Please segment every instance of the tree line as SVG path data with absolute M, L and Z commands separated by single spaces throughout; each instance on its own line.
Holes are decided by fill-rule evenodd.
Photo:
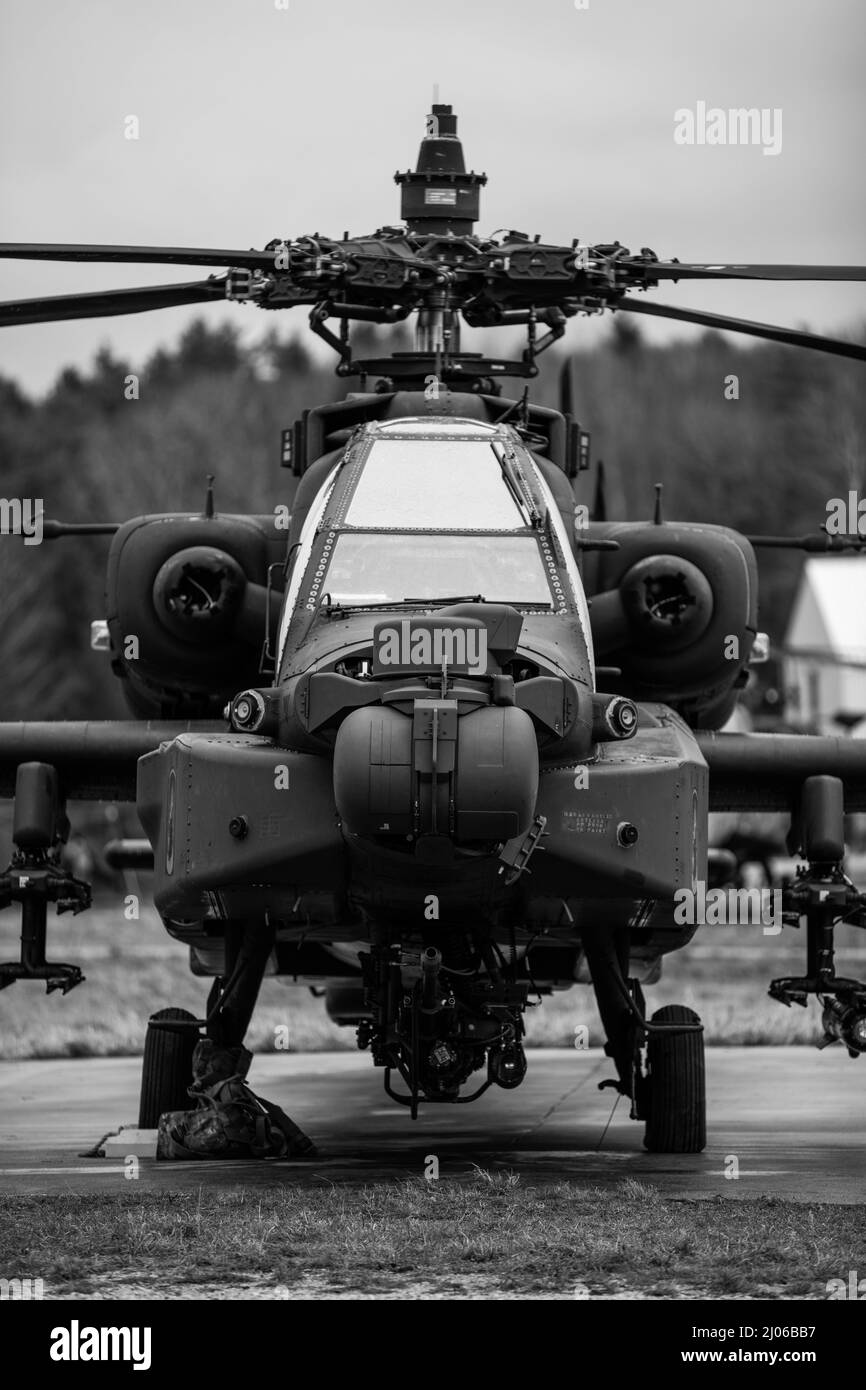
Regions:
M 665 518 L 725 523 L 750 534 L 815 532 L 826 519 L 828 500 L 855 488 L 866 497 L 866 395 L 861 364 L 775 345 L 735 346 L 715 332 L 665 346 L 650 346 L 635 327 L 616 318 L 610 339 L 598 349 L 571 351 L 580 422 L 592 432 L 592 454 L 605 460 L 610 518 L 638 519 L 652 515 L 654 483 L 663 482 Z M 271 331 L 251 347 L 231 324 L 211 328 L 199 319 L 172 348 L 162 348 L 143 364 L 130 364 L 103 350 L 89 367 L 67 367 L 42 399 L 31 399 L 12 379 L 0 377 L 0 497 L 41 498 L 46 516 L 71 521 L 121 521 L 141 513 L 202 509 L 207 473 L 216 474 L 216 506 L 223 512 L 265 512 L 292 499 L 294 479 L 279 467 L 280 433 L 307 406 L 341 398 L 347 387 L 298 340 Z M 104 616 L 104 579 L 108 537 L 62 539 L 26 547 L 18 537 L 0 536 L 0 719 L 124 717 L 125 706 L 104 654 L 89 651 L 89 621 Z M 802 558 L 796 552 L 762 552 L 761 624 L 780 640 Z M 410 347 L 406 333 L 361 328 L 354 342 L 359 356 Z M 562 353 L 545 356 L 530 398 L 556 407 Z

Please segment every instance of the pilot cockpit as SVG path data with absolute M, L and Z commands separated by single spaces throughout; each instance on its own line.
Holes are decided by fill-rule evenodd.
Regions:
M 467 419 L 404 419 L 367 426 L 351 444 L 344 459 L 336 465 L 307 517 L 294 561 L 287 598 L 282 646 L 293 614 L 316 612 L 321 606 L 360 610 L 393 605 L 451 602 L 461 599 L 507 604 L 524 611 L 576 616 L 590 646 L 588 614 L 583 589 L 561 514 L 540 470 L 513 430 Z

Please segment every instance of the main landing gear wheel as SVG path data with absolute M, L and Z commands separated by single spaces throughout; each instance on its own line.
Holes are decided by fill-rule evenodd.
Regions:
M 653 1153 L 700 1153 L 706 1146 L 706 1100 L 703 1032 L 650 1033 L 647 1044 L 647 1075 L 645 1080 L 647 1111 L 644 1147 Z M 658 1010 L 651 1019 L 652 1024 L 700 1024 L 700 1019 L 695 1012 L 685 1006 L 671 1005 Z
M 177 1029 L 149 1026 L 154 1022 L 196 1024 L 194 1016 L 182 1008 L 166 1008 L 155 1013 L 149 1022 L 145 1042 L 140 1098 L 139 1129 L 157 1129 L 161 1113 L 189 1109 L 191 1104 L 187 1089 L 192 1083 L 192 1063 L 193 1053 L 198 1037 L 198 1031 L 193 1025 Z

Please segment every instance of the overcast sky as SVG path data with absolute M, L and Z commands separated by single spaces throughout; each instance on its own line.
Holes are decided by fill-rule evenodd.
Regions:
M 614 240 L 685 260 L 865 263 L 866 2 L 851 0 L 593 0 L 581 11 L 573 0 L 353 0 L 220 0 L 0 0 L 0 239 L 244 247 L 311 232 L 359 234 L 399 219 L 399 193 L 391 175 L 414 165 L 434 82 L 457 113 L 468 166 L 488 173 L 478 231 L 514 226 L 554 242 Z M 234 318 L 252 340 L 277 321 L 283 332 L 306 324 L 303 309 L 267 319 L 253 308 L 219 304 L 114 319 L 0 329 L 0 370 L 38 393 L 65 364 L 86 365 L 103 342 L 136 363 L 198 316 Z M 660 286 L 655 299 L 832 332 L 866 322 L 866 285 Z M 199 278 L 196 269 L 0 263 L 1 299 Z M 783 148 L 773 157 L 754 146 L 681 146 L 674 142 L 674 112 L 701 102 L 717 107 L 781 108 Z M 568 342 L 595 341 L 599 324 L 573 320 Z M 701 332 L 643 319 L 640 325 L 654 337 Z M 138 116 L 140 140 L 124 139 L 124 119 Z

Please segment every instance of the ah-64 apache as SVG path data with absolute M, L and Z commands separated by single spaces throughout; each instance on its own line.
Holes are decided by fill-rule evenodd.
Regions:
M 771 992 L 784 1003 L 821 999 L 825 1032 L 855 1056 L 866 1050 L 866 984 L 835 975 L 832 930 L 841 918 L 864 925 L 864 899 L 843 872 L 843 812 L 866 809 L 866 746 L 825 737 L 721 734 L 759 648 L 755 545 L 768 541 L 819 551 L 859 547 L 859 537 L 749 538 L 720 524 L 607 520 L 567 376 L 561 411 L 500 395 L 499 378 L 536 376 L 538 355 L 563 336 L 569 317 L 602 309 L 656 314 L 864 360 L 863 346 L 647 301 L 629 293 L 689 279 L 864 280 L 864 268 L 667 262 L 617 244 L 550 246 L 511 230 L 489 239 L 474 234 L 484 176 L 466 171 L 451 107 L 435 105 L 416 169 L 399 175 L 404 225 L 356 238 L 279 238 L 257 251 L 7 244 L 2 257 L 229 267 L 204 281 L 0 304 L 5 325 L 118 314 L 231 298 L 269 310 L 309 305 L 311 328 L 339 353 L 338 375 L 361 377 L 360 390 L 305 411 L 284 437 L 284 459 L 298 480 L 288 533 L 267 516 L 218 514 L 211 494 L 201 516 L 177 512 L 82 528 L 44 520 L 46 538 L 78 530 L 110 532 L 105 639 L 135 718 L 127 722 L 0 724 L 0 791 L 15 796 L 14 859 L 0 882 L 0 906 L 21 903 L 21 961 L 0 966 L 0 985 L 35 977 L 65 991 L 82 980 L 78 967 L 45 960 L 47 907 L 85 908 L 90 888 L 61 869 L 65 798 L 134 799 L 150 843 L 115 846 L 115 862 L 152 860 L 155 904 L 169 934 L 188 945 L 194 973 L 214 977 L 205 1021 L 165 1009 L 152 1020 L 145 1049 L 141 1123 L 183 1104 L 196 1032 L 230 1048 L 242 1044 L 265 972 L 324 990 L 331 1017 L 356 1027 L 391 1096 L 417 1114 L 419 1104 L 473 1101 L 492 1085 L 514 1088 L 525 1078 L 524 1013 L 530 996 L 591 982 L 599 1004 L 616 1088 L 628 1097 L 650 1151 L 699 1152 L 706 1143 L 702 1024 L 689 1008 L 669 1006 L 648 1017 L 642 986 L 656 981 L 664 955 L 687 945 L 696 928 L 674 920 L 674 894 L 708 879 L 707 819 L 712 810 L 788 810 L 803 866 L 784 903 L 787 920 L 806 919 L 806 974 L 772 981 Z M 352 354 L 351 322 L 394 323 L 417 315 L 416 350 L 358 362 Z M 460 317 L 472 326 L 525 325 L 527 348 L 517 362 L 460 350 Z

